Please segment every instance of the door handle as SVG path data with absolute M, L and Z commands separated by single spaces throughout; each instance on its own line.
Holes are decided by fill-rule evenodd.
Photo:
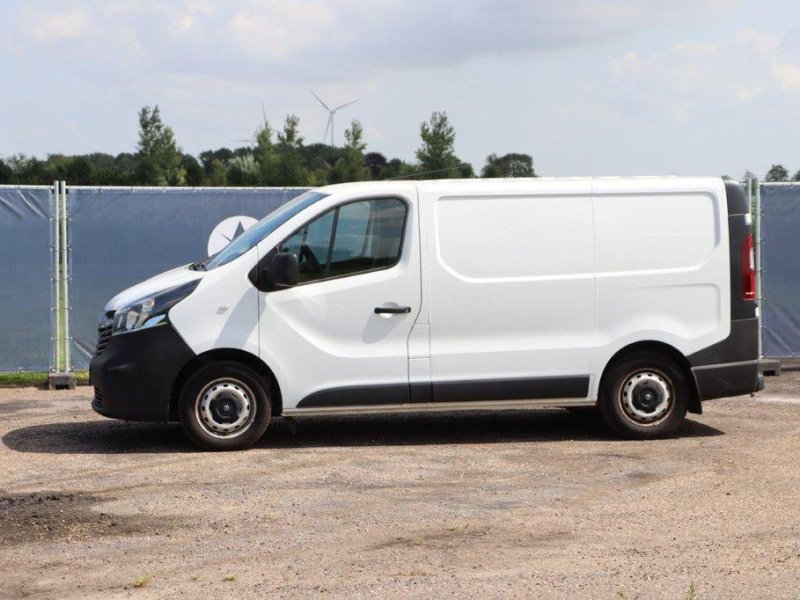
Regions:
M 405 314 L 411 312 L 411 307 L 407 306 L 400 306 L 396 307 L 377 307 L 373 310 L 375 314 Z

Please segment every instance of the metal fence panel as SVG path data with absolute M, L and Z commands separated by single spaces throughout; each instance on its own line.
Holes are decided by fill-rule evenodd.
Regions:
M 219 250 L 230 239 L 285 202 L 306 190 L 298 188 L 280 189 L 149 188 L 109 189 L 71 187 L 68 192 L 70 227 L 72 282 L 70 289 L 71 319 L 73 331 L 73 366 L 77 369 L 86 368 L 94 350 L 98 317 L 105 303 L 118 292 L 136 283 L 173 267 L 199 260 Z
M 761 281 L 762 349 L 764 357 L 773 358 L 794 357 L 800 355 L 800 250 L 800 185 L 762 184 L 761 189 Z
M 50 294 L 52 265 L 51 256 L 51 208 L 52 196 L 49 187 L 0 187 L 0 371 L 27 370 L 48 370 L 50 363 L 51 313 Z

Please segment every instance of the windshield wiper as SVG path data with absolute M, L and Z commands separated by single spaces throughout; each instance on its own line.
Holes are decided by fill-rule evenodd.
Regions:
M 190 267 L 192 270 L 199 271 L 205 271 L 208 264 L 218 254 L 218 252 L 211 255 L 200 261 L 191 264 Z
M 197 271 L 205 270 L 207 264 L 211 257 L 208 257 L 202 260 L 193 263 L 188 267 L 192 270 Z

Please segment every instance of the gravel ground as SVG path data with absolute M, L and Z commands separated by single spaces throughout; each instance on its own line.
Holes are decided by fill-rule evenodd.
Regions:
M 757 396 L 709 402 L 702 417 L 693 416 L 675 439 L 652 442 L 623 441 L 611 438 L 592 416 L 576 416 L 563 410 L 386 417 L 309 418 L 292 423 L 275 421 L 258 447 L 243 452 L 215 454 L 194 451 L 177 426 L 126 424 L 97 417 L 89 408 L 90 388 L 50 393 L 29 388 L 0 390 L 0 597 L 163 597 L 169 595 L 419 597 L 688 598 L 693 584 L 697 598 L 800 598 L 800 372 L 785 372 Z

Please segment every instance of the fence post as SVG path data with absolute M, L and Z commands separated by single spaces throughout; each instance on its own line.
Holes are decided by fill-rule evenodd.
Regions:
M 762 268 L 763 230 L 763 212 L 761 200 L 761 182 L 755 179 L 756 185 L 756 216 L 757 220 L 756 229 L 757 243 L 755 247 L 756 274 L 757 292 L 757 302 L 759 314 L 758 325 L 758 355 L 760 359 L 764 357 L 763 352 L 763 326 L 762 322 L 763 314 L 763 301 Z
M 69 224 L 68 201 L 68 192 L 66 186 L 66 182 L 62 180 L 60 183 L 61 189 L 62 213 L 62 227 L 63 267 L 64 289 L 63 293 L 64 313 L 64 362 L 65 372 L 72 373 L 71 349 L 70 320 L 71 313 L 70 296 L 71 274 L 71 246 L 69 237 L 70 229 Z
M 66 181 L 56 181 L 54 185 L 55 195 L 55 213 L 56 217 L 54 241 L 56 292 L 56 352 L 55 371 L 50 373 L 49 380 L 50 389 L 64 388 L 75 389 L 75 376 L 71 369 L 69 323 L 69 269 L 68 224 L 66 194 Z
M 60 222 L 59 183 L 55 180 L 51 192 L 51 249 L 53 261 L 52 265 L 51 288 L 52 292 L 51 299 L 51 362 L 50 373 L 60 372 L 61 354 L 61 321 L 60 308 L 61 304 L 59 252 L 60 246 Z

